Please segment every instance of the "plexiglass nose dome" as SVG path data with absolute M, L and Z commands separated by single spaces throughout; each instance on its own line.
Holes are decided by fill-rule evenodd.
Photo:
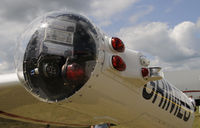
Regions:
M 52 101 L 50 102 L 59 101 L 65 99 L 72 95 L 82 87 L 87 81 L 90 77 L 91 73 L 94 69 L 98 52 L 98 31 L 94 25 L 86 18 L 80 15 L 64 12 L 66 11 L 60 11 L 58 12 L 53 12 L 39 18 L 38 18 L 31 23 L 23 33 L 18 41 L 16 54 L 15 61 L 17 73 L 20 79 L 23 83 L 26 89 L 30 91 L 33 95 L 44 101 Z

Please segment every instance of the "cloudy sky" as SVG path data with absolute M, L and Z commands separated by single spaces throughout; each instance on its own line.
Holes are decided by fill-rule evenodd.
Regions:
M 24 28 L 35 18 L 50 11 L 64 9 L 87 15 L 98 26 L 107 34 L 110 36 L 118 36 L 123 40 L 127 47 L 136 50 L 143 52 L 151 59 L 152 65 L 157 65 L 161 66 L 166 70 L 171 70 L 200 69 L 200 15 L 199 0 L 40 0 L 1 0 L 0 9 L 0 74 L 14 71 L 14 53 L 16 41 L 17 38 Z

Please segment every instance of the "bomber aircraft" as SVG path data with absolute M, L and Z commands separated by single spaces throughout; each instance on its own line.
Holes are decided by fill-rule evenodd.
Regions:
M 181 91 L 167 81 L 164 77 L 160 67 L 149 67 L 150 62 L 142 53 L 126 48 L 126 43 L 116 37 L 110 37 L 105 34 L 98 28 L 86 17 L 79 14 L 63 11 L 55 11 L 46 14 L 34 20 L 24 31 L 21 35 L 17 43 L 17 48 L 15 56 L 16 73 L 10 74 L 0 75 L 0 117 L 4 118 L 33 123 L 59 126 L 86 127 L 93 125 L 109 123 L 108 124 L 134 128 L 189 128 L 193 125 L 195 106 L 195 102 Z

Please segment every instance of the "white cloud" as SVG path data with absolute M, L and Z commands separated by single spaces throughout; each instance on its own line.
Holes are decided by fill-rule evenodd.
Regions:
M 138 0 L 96 0 L 86 0 L 82 1 L 78 0 L 59 0 L 59 2 L 54 0 L 42 0 L 44 1 L 36 0 L 32 1 L 20 0 L 16 0 L 14 4 L 12 0 L 2 0 L 0 6 L 0 39 L 1 37 L 0 46 L 0 72 L 14 69 L 13 64 L 13 60 L 16 38 L 30 21 L 36 17 L 40 15 L 50 11 L 55 10 L 66 8 L 66 10 L 70 10 L 83 13 L 96 19 L 97 23 L 101 26 L 107 26 L 112 24 L 112 20 L 116 21 L 125 10 L 130 9 Z M 187 22 L 183 22 L 177 25 L 173 28 L 169 28 L 169 26 L 165 23 L 155 22 L 127 28 L 122 28 L 118 34 L 126 41 L 124 42 L 130 42 L 126 45 L 130 48 L 147 52 L 156 57 L 154 63 L 165 65 L 169 69 L 172 67 L 177 67 L 180 65 L 185 68 L 198 67 L 197 65 L 200 64 L 197 60 L 199 56 L 199 44 L 198 42 L 200 38 L 200 18 L 197 23 Z M 153 6 L 139 6 L 144 9 L 134 15 L 130 18 L 130 21 L 134 22 L 143 16 L 148 14 L 153 11 Z M 196 62 L 191 64 L 191 61 Z
M 128 8 L 129 6 L 138 1 L 139 0 L 100 0 L 102 1 L 97 0 L 93 0 L 91 4 L 90 5 L 90 6 L 94 11 L 90 13 L 94 16 L 99 19 L 105 19 L 111 17 L 111 16 L 120 12 Z
M 102 1 L 98 0 L 93 0 L 90 5 L 91 9 L 90 15 L 91 15 L 96 18 L 100 25 L 105 26 L 110 25 L 111 23 L 110 21 L 114 19 L 115 20 L 121 15 L 118 15 L 129 7 L 134 4 L 138 1 L 140 0 L 100 0 Z
M 14 21 L 9 21 L 2 19 L 0 19 L 0 25 L 1 23 L 0 30 L 0 40 L 1 38 L 0 45 L 0 74 L 10 72 L 14 72 L 14 56 L 15 52 L 16 40 L 17 38 L 24 28 L 25 25 L 20 23 L 12 22 Z
M 158 64 L 162 66 L 166 69 L 171 69 L 196 68 L 200 63 L 199 58 L 200 60 L 200 50 L 199 52 L 200 45 L 199 41 L 200 41 L 200 29 L 198 26 L 199 20 L 197 23 L 193 23 L 188 21 L 187 22 L 183 22 L 177 25 L 173 28 L 169 28 L 169 27 L 166 23 L 158 22 L 154 22 L 131 27 L 123 28 L 120 31 L 117 35 L 123 39 L 126 43 L 127 47 L 133 49 L 146 52 L 156 57 L 152 60 L 154 64 Z M 190 63 L 193 62 L 194 64 Z
M 0 28 L 0 36 L 4 36 L 3 37 L 8 39 L 8 40 L 12 39 L 16 39 L 17 36 L 21 33 L 24 28 L 26 24 L 22 23 L 19 23 L 11 21 L 4 20 L 0 20 L 0 25 L 1 23 Z M 1 42 L 3 42 L 2 39 Z
M 104 20 L 106 21 L 101 21 L 99 25 L 102 26 L 109 26 L 112 22 L 109 20 Z
M 11 67 L 14 65 L 7 63 L 9 62 L 3 61 L 5 62 L 1 62 L 0 65 L 0 72 L 1 70 L 0 74 L 9 73 L 10 72 L 14 72 L 14 71 Z
M 131 23 L 135 23 L 138 19 L 148 14 L 153 11 L 154 7 L 150 5 L 148 6 L 142 6 L 138 8 L 141 8 L 141 11 L 138 12 L 130 17 L 129 19 Z
M 182 53 L 186 55 L 184 56 L 192 56 L 196 54 L 199 55 L 199 50 L 200 46 L 198 37 L 195 36 L 200 33 L 199 32 L 199 30 L 196 24 L 191 22 L 183 22 L 181 23 L 176 26 L 175 27 L 171 33 L 170 32 L 170 37 L 174 40 L 177 45 L 178 47 L 179 45 L 180 50 L 184 52 Z
M 200 18 L 198 18 L 197 25 L 198 28 L 200 28 Z
M 64 9 L 71 11 L 73 11 L 79 13 L 87 14 L 87 16 L 91 16 L 95 18 L 101 27 L 102 26 L 107 26 L 111 24 L 112 23 L 110 19 L 113 15 L 116 19 L 119 15 L 117 15 L 117 14 L 122 12 L 139 0 L 100 0 L 102 1 L 96 0 L 86 0 L 82 1 L 78 0 L 58 0 L 60 1 L 52 0 L 36 0 L 32 1 L 22 0 L 2 0 L 0 6 L 0 39 L 1 37 L 0 46 L 0 73 L 1 73 L 7 70 L 8 71 L 14 70 L 14 62 L 13 58 L 14 54 L 16 39 L 18 35 L 19 35 L 29 22 L 30 22 L 38 16 L 50 11 Z

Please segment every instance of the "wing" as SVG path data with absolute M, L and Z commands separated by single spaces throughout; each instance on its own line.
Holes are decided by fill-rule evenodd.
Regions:
M 64 126 L 88 127 L 90 125 L 85 125 L 76 123 L 76 121 L 79 121 L 78 117 L 82 118 L 86 118 L 87 120 L 87 117 L 80 113 L 76 111 L 53 104 L 46 103 L 40 101 L 34 97 L 26 90 L 21 85 L 16 74 L 14 73 L 10 74 L 0 75 L 0 127 L 3 126 L 9 127 L 20 126 L 21 128 L 26 127 L 32 127 L 43 126 L 48 124 L 55 125 L 55 128 L 59 127 Z M 72 121 L 76 118 L 78 119 L 74 121 L 75 122 Z M 66 116 L 69 115 L 70 113 L 70 116 Z M 71 122 L 73 123 L 68 123 Z

